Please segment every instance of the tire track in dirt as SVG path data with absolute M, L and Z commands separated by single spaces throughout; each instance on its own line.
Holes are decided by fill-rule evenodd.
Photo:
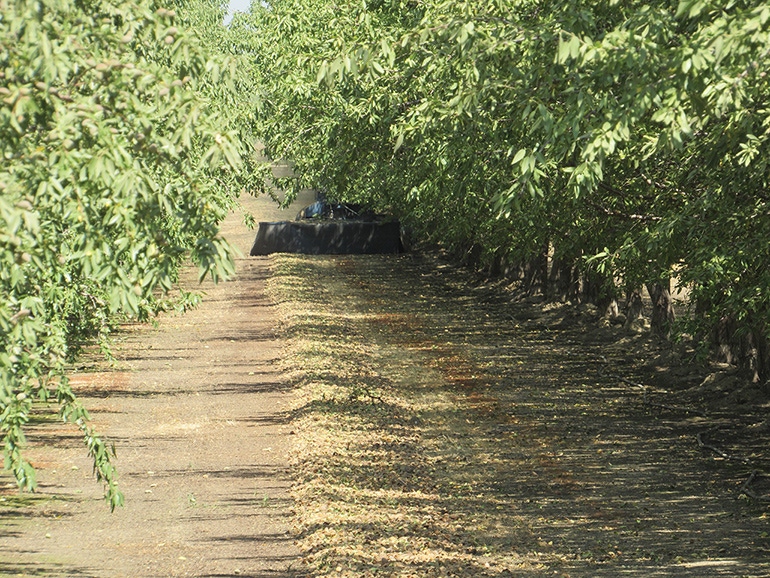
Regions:
M 237 576 L 295 578 L 297 551 L 291 531 L 290 477 L 287 462 L 290 428 L 287 401 L 291 395 L 275 364 L 282 351 L 276 335 L 272 304 L 263 292 L 268 272 L 268 259 L 239 258 L 234 280 L 218 284 L 204 283 L 205 298 L 199 307 L 181 316 L 165 315 L 156 327 L 131 326 L 119 338 L 117 367 L 75 373 L 72 387 L 82 398 L 99 432 L 116 445 L 120 487 L 126 496 L 126 506 L 111 514 L 94 479 L 78 434 L 69 427 L 38 427 L 29 435 L 31 461 L 38 467 L 39 491 L 32 499 L 3 492 L 0 507 L 0 575 L 104 577 Z M 223 234 L 247 256 L 253 235 L 234 214 L 223 225 Z M 259 221 L 276 219 L 277 213 L 272 200 L 242 200 Z M 197 285 L 196 270 L 186 270 L 181 281 L 191 289 Z

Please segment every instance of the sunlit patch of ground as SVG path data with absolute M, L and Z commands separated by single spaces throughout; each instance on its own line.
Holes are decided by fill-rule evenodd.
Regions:
M 740 498 L 740 486 L 748 475 L 747 464 L 718 461 L 695 442 L 696 433 L 710 426 L 709 418 L 654 406 L 632 385 L 650 377 L 646 362 L 660 351 L 651 341 L 615 328 L 599 328 L 597 320 L 570 305 L 543 306 L 532 300 L 519 300 L 508 289 L 475 282 L 467 273 L 425 258 L 385 256 L 316 257 L 285 255 L 272 257 L 271 295 L 278 304 L 288 346 L 282 366 L 296 386 L 294 459 L 297 535 L 313 576 L 723 576 L 764 576 L 770 573 L 765 503 Z M 767 457 L 757 455 L 753 467 Z

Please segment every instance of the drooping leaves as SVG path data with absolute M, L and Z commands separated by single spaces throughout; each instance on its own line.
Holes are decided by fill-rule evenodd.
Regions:
M 95 339 L 106 347 L 111 326 L 123 316 L 145 319 L 168 305 L 164 294 L 173 286 L 181 260 L 188 256 L 200 265 L 202 274 L 221 279 L 232 272 L 231 248 L 218 235 L 218 224 L 233 204 L 242 157 L 241 144 L 205 88 L 228 80 L 228 72 L 203 49 L 194 31 L 186 28 L 174 10 L 152 1 L 93 0 L 85 3 L 66 0 L 0 0 L 0 196 L 0 428 L 4 442 L 5 468 L 13 472 L 21 488 L 34 489 L 34 471 L 23 458 L 24 430 L 35 400 L 57 403 L 61 419 L 80 426 L 99 481 L 103 481 L 111 508 L 122 503 L 111 458 L 114 452 L 90 427 L 87 413 L 69 387 L 65 369 L 84 343 Z

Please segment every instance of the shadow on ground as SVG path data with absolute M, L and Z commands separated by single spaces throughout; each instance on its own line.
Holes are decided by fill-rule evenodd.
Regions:
M 548 306 L 523 299 L 509 289 L 479 283 L 464 272 L 432 260 L 412 257 L 281 257 L 274 264 L 285 334 L 293 343 L 292 358 L 285 364 L 305 397 L 294 413 L 300 431 L 298 500 L 305 558 L 318 575 L 520 576 L 770 576 L 767 505 L 747 498 L 740 489 L 753 468 L 767 468 L 766 438 L 733 451 L 751 456 L 750 464 L 721 459 L 697 444 L 696 434 L 723 423 L 727 416 L 705 417 L 680 409 L 691 407 L 692 399 L 676 398 L 676 382 L 666 392 L 651 384 L 649 396 L 629 383 L 650 382 L 650 362 L 664 348 L 647 337 L 598 326 L 598 319 L 569 305 Z

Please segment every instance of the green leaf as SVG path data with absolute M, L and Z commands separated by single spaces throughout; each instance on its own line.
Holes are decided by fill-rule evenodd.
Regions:
M 512 159 L 512 164 L 518 164 L 527 154 L 527 150 L 525 149 L 519 149 Z
M 405 136 L 403 132 L 402 132 L 398 134 L 393 150 L 395 152 L 396 152 L 401 148 L 404 142 L 404 136 Z

